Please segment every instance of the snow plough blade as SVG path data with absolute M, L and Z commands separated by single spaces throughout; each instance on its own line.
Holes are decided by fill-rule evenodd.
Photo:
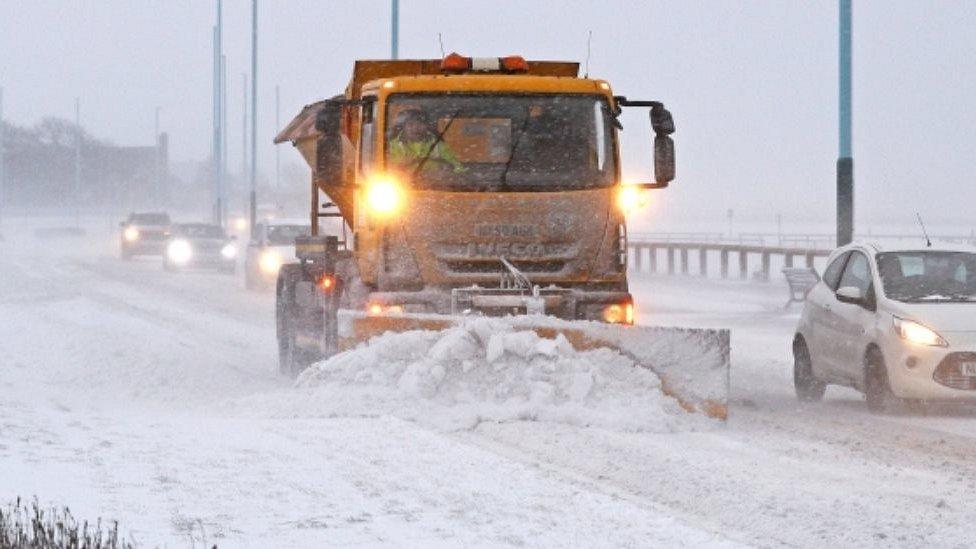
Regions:
M 698 329 L 618 325 L 587 321 L 568 321 L 539 316 L 507 317 L 513 329 L 533 331 L 541 337 L 551 339 L 560 334 L 578 351 L 600 348 L 608 348 L 628 357 L 635 363 L 654 372 L 660 379 L 663 392 L 676 400 L 686 412 L 702 414 L 723 421 L 727 419 L 730 363 L 730 338 L 728 330 Z M 373 316 L 351 311 L 339 311 L 339 347 L 341 352 L 388 332 L 396 333 L 417 330 L 441 331 L 463 323 L 467 318 L 446 315 L 400 314 Z

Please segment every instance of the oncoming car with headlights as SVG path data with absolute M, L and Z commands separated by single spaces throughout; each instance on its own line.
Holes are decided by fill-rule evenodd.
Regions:
M 976 248 L 970 246 L 944 245 L 916 248 L 886 248 L 876 244 L 855 243 L 836 250 L 830 257 L 822 279 L 809 293 L 794 340 L 794 378 L 797 395 L 802 401 L 822 399 L 827 384 L 849 385 L 864 393 L 869 409 L 876 412 L 882 411 L 898 399 L 925 401 L 976 401 Z
M 171 223 L 169 215 L 165 213 L 134 213 L 129 215 L 126 221 L 120 223 L 121 232 L 120 237 L 120 254 L 123 260 L 127 260 L 136 255 L 158 255 L 163 253 Z
M 236 269 L 237 254 L 236 237 L 228 236 L 224 229 L 218 225 L 198 223 L 173 224 L 163 257 L 163 268 L 168 271 L 189 267 L 215 268 L 224 273 L 234 273 Z
M 247 246 L 244 259 L 245 285 L 248 289 L 262 289 L 272 287 L 277 279 L 278 272 L 282 264 L 293 261 L 295 257 L 295 238 L 310 235 L 310 226 L 307 220 L 268 220 L 257 223 Z

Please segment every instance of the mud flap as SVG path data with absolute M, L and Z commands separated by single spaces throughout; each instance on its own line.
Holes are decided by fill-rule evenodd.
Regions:
M 627 356 L 637 364 L 654 372 L 661 379 L 663 392 L 676 399 L 683 409 L 690 413 L 699 413 L 724 421 L 728 416 L 728 405 L 730 362 L 730 334 L 728 330 L 696 329 L 616 325 L 589 321 L 566 321 L 549 317 L 525 316 L 506 319 L 517 329 L 535 331 L 540 337 L 554 338 L 561 333 L 576 350 L 608 348 Z M 443 330 L 464 322 L 466 318 L 440 315 L 411 314 L 372 316 L 357 312 L 343 310 L 339 312 L 339 350 L 346 350 L 387 332 L 402 332 L 414 330 Z

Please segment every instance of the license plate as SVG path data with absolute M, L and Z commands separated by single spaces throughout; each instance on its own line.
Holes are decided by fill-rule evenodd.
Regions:
M 962 375 L 967 376 L 976 377 L 976 362 L 964 362 L 960 364 L 960 370 Z

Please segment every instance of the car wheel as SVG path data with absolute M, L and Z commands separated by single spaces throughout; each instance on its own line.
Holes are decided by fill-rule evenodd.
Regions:
M 865 362 L 864 394 L 868 409 L 874 413 L 884 413 L 897 400 L 891 390 L 887 370 L 883 356 L 877 349 L 873 349 L 868 352 Z
M 812 370 L 812 363 L 807 345 L 803 339 L 798 338 L 794 345 L 794 384 L 797 398 L 802 401 L 810 402 L 822 400 L 825 393 L 826 387 L 825 383 L 816 379 Z

